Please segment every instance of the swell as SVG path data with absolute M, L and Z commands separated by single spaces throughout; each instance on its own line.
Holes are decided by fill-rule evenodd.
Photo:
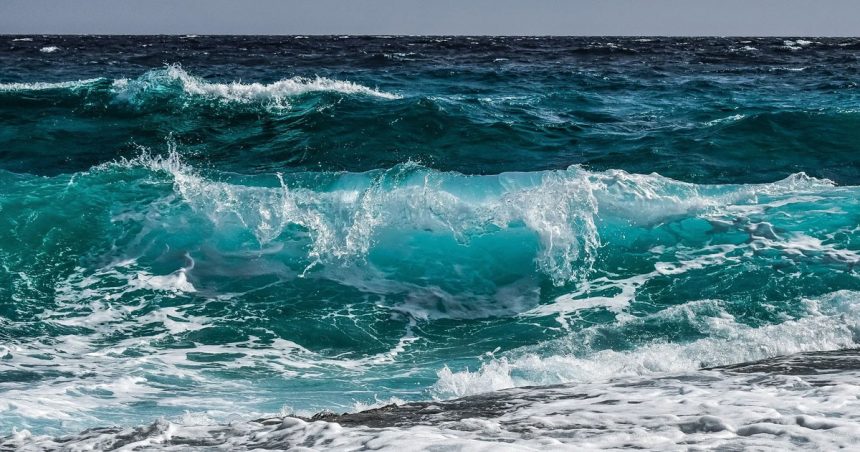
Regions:
M 509 86 L 514 73 L 475 70 L 474 77 L 494 74 L 498 80 L 471 79 L 458 72 L 465 85 L 493 83 L 493 89 L 470 89 L 439 93 L 418 91 L 398 81 L 396 93 L 356 83 L 326 78 L 293 77 L 270 83 L 216 82 L 203 80 L 174 65 L 150 71 L 134 79 L 92 79 L 75 82 L 0 83 L 0 112 L 14 119 L 0 139 L 5 151 L 0 157 L 0 165 L 8 170 L 48 175 L 86 170 L 90 166 L 137 154 L 137 144 L 156 148 L 168 134 L 190 149 L 185 158 L 199 165 L 215 164 L 234 172 L 319 171 L 365 171 L 411 160 L 439 170 L 475 174 L 561 169 L 577 163 L 596 170 L 622 169 L 631 172 L 657 172 L 671 178 L 700 183 L 750 183 L 776 180 L 800 172 L 850 185 L 860 182 L 860 165 L 851 144 L 857 140 L 858 112 L 843 103 L 818 100 L 797 105 L 768 102 L 769 90 L 739 99 L 727 107 L 716 93 L 739 88 L 720 78 L 700 77 L 681 84 L 658 81 L 605 80 L 595 74 L 576 74 L 570 83 L 554 74 L 535 75 L 526 87 Z M 660 93 L 682 97 L 670 104 L 632 107 L 628 96 L 653 96 Z

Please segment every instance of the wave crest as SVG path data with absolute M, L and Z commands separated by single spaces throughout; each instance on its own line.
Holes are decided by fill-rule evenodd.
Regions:
M 243 104 L 260 104 L 272 107 L 288 107 L 290 98 L 308 94 L 328 92 L 354 96 L 368 96 L 388 100 L 401 98 L 400 95 L 365 86 L 351 81 L 334 80 L 323 77 L 293 77 L 267 84 L 261 83 L 245 83 L 238 81 L 227 83 L 210 82 L 186 72 L 179 64 L 171 64 L 161 69 L 151 70 L 134 79 L 125 78 L 113 80 L 100 78 L 74 81 L 15 83 L 0 83 L 0 92 L 18 92 L 56 90 L 100 90 L 109 85 L 108 92 L 115 100 L 140 105 L 161 97 L 183 97 Z
M 141 166 L 171 175 L 176 193 L 197 212 L 206 216 L 217 229 L 250 231 L 260 246 L 266 246 L 299 227 L 310 240 L 307 257 L 311 267 L 321 263 L 350 262 L 365 259 L 371 250 L 388 250 L 392 236 L 408 230 L 455 241 L 467 253 L 471 241 L 496 234 L 527 234 L 515 240 L 536 244 L 535 266 L 558 286 L 582 280 L 590 274 L 602 243 L 601 233 L 615 234 L 633 227 L 647 230 L 671 221 L 700 218 L 719 227 L 735 217 L 768 208 L 758 197 L 779 197 L 789 193 L 832 189 L 832 182 L 798 174 L 774 183 L 753 185 L 698 185 L 676 181 L 657 175 L 632 174 L 617 170 L 593 172 L 574 166 L 566 170 L 529 173 L 505 173 L 494 176 L 471 176 L 436 171 L 411 163 L 365 173 L 303 173 L 210 180 L 184 163 L 175 149 L 165 156 L 142 155 L 136 159 L 118 162 L 120 166 Z M 802 198 L 777 202 L 802 202 Z M 749 225 L 738 224 L 740 230 Z
M 242 103 L 266 103 L 278 106 L 288 106 L 287 100 L 291 97 L 317 92 L 334 92 L 349 95 L 364 95 L 387 99 L 396 99 L 400 96 L 364 86 L 353 82 L 333 80 L 322 77 L 309 78 L 301 77 L 293 77 L 268 84 L 235 82 L 227 83 L 218 83 L 208 82 L 187 72 L 178 65 L 173 64 L 163 69 L 150 71 L 135 80 L 121 79 L 114 81 L 112 88 L 118 99 L 138 102 L 150 93 L 174 87 L 179 89 L 186 95 Z
M 75 81 L 53 82 L 37 82 L 25 83 L 21 82 L 11 83 L 0 83 L 0 92 L 36 91 L 57 90 L 76 90 L 90 88 L 95 84 L 105 80 L 97 77 L 93 79 L 88 79 Z

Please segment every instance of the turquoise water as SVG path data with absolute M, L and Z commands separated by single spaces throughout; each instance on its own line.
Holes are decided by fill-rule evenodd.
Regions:
M 0 425 L 4 433 L 23 428 L 42 433 L 68 433 L 90 426 L 147 423 L 158 417 L 204 416 L 221 421 L 273 414 L 348 411 L 388 401 L 443 399 L 514 386 L 580 382 L 738 363 L 782 354 L 853 347 L 858 322 L 851 309 L 860 288 L 860 171 L 857 40 L 701 39 L 339 38 L 120 38 L 2 37 L 0 86 Z

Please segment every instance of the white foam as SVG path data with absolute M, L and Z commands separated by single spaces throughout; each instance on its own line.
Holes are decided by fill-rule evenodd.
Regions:
M 42 47 L 40 50 L 40 52 L 45 53 L 53 53 L 58 51 L 59 49 L 59 47 L 55 46 L 45 46 L 47 47 Z
M 687 344 L 657 343 L 643 345 L 631 351 L 602 350 L 581 356 L 564 355 L 542 356 L 525 351 L 519 352 L 519 356 L 495 358 L 482 365 L 480 369 L 455 372 L 446 367 L 439 371 L 434 393 L 441 398 L 459 397 L 514 387 L 579 382 L 592 382 L 624 377 L 659 373 L 691 371 L 702 367 L 732 364 L 799 352 L 848 348 L 855 346 L 855 336 L 860 328 L 860 292 L 840 291 L 818 300 L 805 300 L 809 313 L 806 317 L 777 324 L 754 328 L 737 322 L 725 312 L 715 317 L 705 317 L 694 313 L 690 315 L 704 323 L 702 333 L 708 337 Z M 675 310 L 669 309 L 654 315 L 664 321 L 666 316 L 674 315 Z M 574 335 L 560 342 L 582 340 L 582 335 Z M 696 303 L 688 303 L 676 309 L 691 310 Z M 582 344 L 563 347 L 559 348 L 583 348 Z M 635 318 L 626 321 L 643 321 Z M 705 301 L 711 305 L 719 302 Z
M 804 71 L 808 68 L 806 67 L 773 67 L 769 69 L 771 70 L 769 71 L 779 71 L 796 72 L 800 72 Z
M 704 124 L 707 126 L 712 126 L 724 123 L 729 123 L 736 122 L 745 118 L 746 116 L 742 114 L 733 115 L 723 118 L 721 118 L 709 121 Z
M 136 282 L 141 287 L 155 290 L 159 290 L 173 292 L 191 293 L 196 291 L 193 285 L 187 280 L 186 271 L 180 270 L 168 275 L 152 275 L 142 274 L 137 277 Z
M 199 301 L 188 297 L 188 289 L 183 287 L 185 275 L 195 270 L 193 263 L 161 279 L 142 271 L 134 258 L 113 263 L 95 271 L 78 267 L 66 280 L 57 283 L 55 305 L 41 314 L 38 321 L 45 324 L 65 327 L 71 334 L 22 342 L 11 341 L 0 347 L 0 354 L 7 369 L 25 372 L 62 372 L 62 377 L 43 379 L 4 389 L 0 410 L 3 419 L 18 425 L 61 425 L 65 431 L 117 422 L 113 416 L 121 412 L 124 424 L 149 420 L 130 406 L 156 401 L 163 410 L 194 410 L 219 421 L 260 417 L 260 404 L 279 400 L 277 394 L 261 395 L 255 387 L 244 382 L 213 378 L 210 372 L 216 368 L 234 371 L 256 369 L 288 379 L 317 377 L 334 373 L 351 374 L 391 363 L 417 339 L 409 329 L 390 350 L 359 358 L 321 356 L 291 341 L 279 338 L 262 341 L 255 337 L 227 344 L 195 344 L 190 348 L 175 348 L 159 345 L 212 326 L 215 319 L 195 314 Z M 228 355 L 233 357 L 216 363 L 194 361 L 193 355 Z M 189 386 L 179 393 L 172 392 L 173 385 Z M 370 406 L 358 402 L 355 407 Z M 170 298 L 168 307 L 161 303 Z
M 633 448 L 651 450 L 721 449 L 730 450 L 795 450 L 799 446 L 814 450 L 850 449 L 860 442 L 860 423 L 858 371 L 849 371 L 827 377 L 828 384 L 815 383 L 818 377 L 700 372 L 666 375 L 657 378 L 635 377 L 608 382 L 579 384 L 574 386 L 515 390 L 497 395 L 490 411 L 477 400 L 473 417 L 448 418 L 446 413 L 426 417 L 430 425 L 372 428 L 361 426 L 345 427 L 333 422 L 303 420 L 289 417 L 225 424 L 210 423 L 204 416 L 172 422 L 162 420 L 135 428 L 58 438 L 32 435 L 29 431 L 16 431 L 0 445 L 9 448 L 92 450 L 112 448 L 120 444 L 129 450 L 162 448 L 173 450 L 188 444 L 207 444 L 214 450 L 330 450 L 341 451 L 363 449 L 399 451 L 446 450 L 613 450 Z
M 20 83 L 0 83 L 0 91 L 26 91 L 30 90 L 34 91 L 60 89 L 77 89 L 84 88 L 94 83 L 101 81 L 103 79 L 87 79 L 85 80 L 58 82 L 42 82 Z
M 782 47 L 789 50 L 794 51 L 802 50 L 804 46 L 799 42 L 804 42 L 805 43 L 809 41 L 805 41 L 800 40 L 800 41 L 784 40 L 783 44 L 784 44 Z
M 358 401 L 354 403 L 353 408 L 353 412 L 359 412 L 374 409 L 380 408 L 385 406 L 396 405 L 401 405 L 406 403 L 405 401 L 397 397 L 390 397 L 390 398 L 382 400 L 378 398 L 372 403 L 367 403 Z
M 729 51 L 734 52 L 754 52 L 758 50 L 757 48 L 749 45 L 744 45 L 746 46 L 739 47 L 735 47 L 733 46 L 729 48 Z

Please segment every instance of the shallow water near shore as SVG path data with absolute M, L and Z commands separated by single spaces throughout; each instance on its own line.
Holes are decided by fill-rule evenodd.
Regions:
M 860 109 L 860 39 L 401 37 L 120 37 L 0 36 L 0 434 L 3 447 L 59 448 L 129 441 L 143 447 L 351 447 L 358 444 L 403 448 L 414 435 L 453 445 L 490 448 L 497 440 L 522 448 L 569 447 L 845 447 L 856 443 L 854 366 L 834 367 L 834 351 L 855 349 L 860 319 Z M 829 377 L 738 365 L 797 353 L 827 370 Z M 401 424 L 313 414 L 353 412 L 394 403 Z M 408 421 L 422 409 L 428 421 Z
M 848 449 L 860 442 L 860 424 L 857 417 L 858 373 L 860 358 L 856 349 L 803 353 L 736 365 L 682 373 L 616 379 L 605 382 L 517 388 L 481 394 L 450 401 L 417 402 L 400 405 L 393 404 L 352 414 L 319 413 L 311 418 L 271 417 L 219 425 L 210 419 L 190 416 L 172 421 L 161 419 L 151 424 L 130 428 L 98 428 L 63 437 L 33 436 L 28 433 L 15 434 L 0 443 L 0 449 L 21 447 L 36 449 L 98 450 L 123 448 L 127 450 L 184 450 L 192 446 L 212 450 L 273 450 L 296 449 L 353 450 L 360 449 L 413 450 L 441 449 L 470 450 L 494 449 L 519 450 L 648 449 L 672 450 L 707 449 Z

